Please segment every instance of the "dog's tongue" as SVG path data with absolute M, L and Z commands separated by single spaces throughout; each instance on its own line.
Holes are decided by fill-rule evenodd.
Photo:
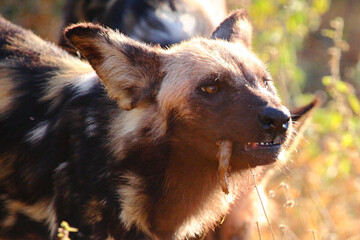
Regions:
M 232 152 L 233 144 L 234 143 L 229 140 L 222 140 L 217 143 L 218 147 L 219 145 L 219 150 L 217 154 L 217 157 L 219 161 L 218 172 L 219 174 L 220 184 L 224 193 L 228 194 L 229 192 L 228 182 L 227 177 L 227 173 Z

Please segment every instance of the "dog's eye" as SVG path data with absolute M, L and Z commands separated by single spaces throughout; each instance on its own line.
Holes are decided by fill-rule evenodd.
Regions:
M 212 94 L 217 93 L 219 89 L 218 85 L 214 84 L 215 85 L 210 85 L 201 87 L 201 90 L 206 93 Z
M 270 79 L 267 78 L 263 80 L 264 85 L 266 89 L 268 89 L 270 85 L 271 79 Z

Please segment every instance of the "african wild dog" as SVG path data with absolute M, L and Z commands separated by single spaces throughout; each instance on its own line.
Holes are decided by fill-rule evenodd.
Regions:
M 247 168 L 251 167 L 259 181 L 271 164 L 281 159 L 292 140 L 294 120 L 300 121 L 315 103 L 299 109 L 292 118 L 289 111 L 280 103 L 268 73 L 263 65 L 250 49 L 252 29 L 244 10 L 233 12 L 213 33 L 211 39 L 196 38 L 166 49 L 140 43 L 110 29 L 88 23 L 70 26 L 65 32 L 67 39 L 86 57 L 90 64 L 71 56 L 63 50 L 4 20 L 0 20 L 0 235 L 2 239 L 55 238 L 58 225 L 63 219 L 80 231 L 71 235 L 72 239 L 180 239 L 199 236 L 212 227 L 228 210 L 231 203 L 237 198 L 246 196 L 254 182 Z
M 163 46 L 167 46 L 195 36 L 209 36 L 213 30 L 224 18 L 226 14 L 226 5 L 225 0 L 211 0 L 207 1 L 197 0 L 67 0 L 64 10 L 64 20 L 62 29 L 72 23 L 77 23 L 83 21 L 98 23 L 105 25 L 113 29 L 116 29 L 134 39 Z M 65 39 L 61 31 L 59 44 L 68 50 L 72 49 Z

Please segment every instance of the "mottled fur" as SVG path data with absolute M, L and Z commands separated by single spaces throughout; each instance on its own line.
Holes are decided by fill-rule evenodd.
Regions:
M 209 36 L 215 27 L 222 21 L 226 14 L 226 4 L 224 0 L 213 0 L 209 1 L 195 0 L 67 0 L 64 10 L 64 17 L 63 28 L 72 23 L 76 23 L 84 21 L 103 24 L 113 29 L 116 29 L 134 39 L 145 42 L 163 46 L 167 46 L 195 36 Z M 59 44 L 69 50 L 73 50 L 66 41 L 61 31 Z
M 167 49 L 149 46 L 130 39 L 107 28 L 92 24 L 73 25 L 66 30 L 65 34 L 69 41 L 86 57 L 90 64 L 73 57 L 57 47 L 38 38 L 32 33 L 15 26 L 3 19 L 0 20 L 0 84 L 5 87 L 0 88 L 0 237 L 6 239 L 21 239 L 31 237 L 56 239 L 56 229 L 63 219 L 80 231 L 71 235 L 71 239 L 182 239 L 199 236 L 216 225 L 219 219 L 226 214 L 232 202 L 247 195 L 254 183 L 247 167 L 252 166 L 257 179 L 261 179 L 269 164 L 275 162 L 288 145 L 293 129 L 289 118 L 289 128 L 279 133 L 265 131 L 258 118 L 259 113 L 270 106 L 281 114 L 288 114 L 288 110 L 280 103 L 264 66 L 250 50 L 251 31 L 235 35 L 239 26 L 249 25 L 244 11 L 236 11 L 213 33 L 213 39 L 194 39 Z M 226 139 L 234 142 L 229 179 L 229 194 L 222 193 L 217 173 L 217 140 Z M 275 137 L 284 144 L 272 151 L 246 152 L 243 147 L 248 142 L 273 141 Z M 202 87 L 216 84 L 220 91 L 215 94 L 207 94 Z

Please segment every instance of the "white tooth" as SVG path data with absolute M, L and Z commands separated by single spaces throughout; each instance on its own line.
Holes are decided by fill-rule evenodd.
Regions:
M 264 143 L 262 142 L 260 142 L 260 145 L 264 145 Z
M 250 145 L 250 142 L 246 143 L 249 145 Z

